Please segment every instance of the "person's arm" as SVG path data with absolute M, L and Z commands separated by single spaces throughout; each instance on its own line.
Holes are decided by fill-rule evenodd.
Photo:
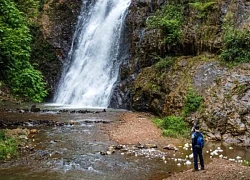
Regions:
M 194 148 L 195 144 L 195 132 L 192 132 L 192 148 Z
M 193 126 L 190 133 L 192 135 L 195 131 L 195 126 Z

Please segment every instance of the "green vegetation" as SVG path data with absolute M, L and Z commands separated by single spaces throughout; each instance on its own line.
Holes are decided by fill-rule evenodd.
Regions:
M 174 58 L 172 57 L 164 57 L 166 58 L 156 57 L 158 58 L 154 58 L 158 60 L 158 61 L 155 65 L 155 67 L 159 70 L 165 69 L 171 67 L 174 62 Z
M 197 94 L 194 89 L 190 88 L 189 88 L 186 95 L 183 109 L 183 116 L 186 116 L 193 112 L 194 112 L 201 106 L 203 99 L 203 97 Z
M 242 165 L 246 166 L 250 166 L 250 161 L 244 160 L 242 163 Z
M 163 130 L 163 134 L 164 136 L 175 137 L 188 137 L 189 131 L 188 126 L 185 121 L 184 121 L 182 117 L 173 116 L 169 116 L 162 119 L 155 119 L 154 122 L 159 127 Z
M 28 23 L 24 17 L 22 12 L 18 10 L 16 5 L 13 1 L 9 0 L 0 1 L 0 13 L 4 15 L 0 17 L 0 52 L 1 50 L 0 58 L 3 62 L 3 66 L 1 66 L 0 70 L 5 78 L 7 83 L 15 95 L 31 101 L 41 102 L 47 94 L 47 90 L 45 90 L 45 83 L 42 75 L 39 71 L 34 69 L 30 62 L 30 57 L 31 49 L 30 45 L 32 37 L 28 27 Z M 23 10 L 26 9 L 24 5 Z
M 230 65 L 234 65 L 240 63 L 249 62 L 250 58 L 250 51 L 249 53 L 250 45 L 250 31 L 248 28 L 240 27 L 236 27 L 235 25 L 235 21 L 236 17 L 235 16 L 232 12 L 228 12 L 225 17 L 223 21 L 224 21 L 223 26 L 223 35 L 222 48 L 220 56 L 220 58 Z
M 0 157 L 1 161 L 3 159 L 7 159 L 17 155 L 18 150 L 18 146 L 17 142 L 14 138 L 10 138 L 6 136 L 6 131 L 4 130 L 0 130 Z
M 17 8 L 22 14 L 25 18 L 28 25 L 34 25 L 36 22 L 37 18 L 39 14 L 39 9 L 43 8 L 42 7 L 42 2 L 39 0 L 13 0 Z
M 245 84 L 238 84 L 235 90 L 235 92 L 239 95 L 243 95 L 243 94 L 247 88 L 247 85 Z
M 207 16 L 207 12 L 209 9 L 209 8 L 213 7 L 214 4 L 216 4 L 216 2 L 212 1 L 208 2 L 199 2 L 189 3 L 190 6 L 197 10 L 197 18 L 201 18 L 201 19 Z
M 167 5 L 163 7 L 164 8 L 160 10 L 155 13 L 155 15 L 149 17 L 146 23 L 147 27 L 150 29 L 161 29 L 165 38 L 165 41 L 168 45 L 175 46 L 180 42 L 181 36 L 181 26 L 183 22 L 183 6 L 175 4 L 167 4 Z
M 221 58 L 225 61 L 229 63 L 238 63 L 249 62 L 250 58 L 250 50 L 249 52 L 250 46 L 250 30 L 246 29 L 242 29 L 228 28 L 224 34 L 223 39 L 223 48 L 221 54 Z
M 175 137 L 188 137 L 189 133 L 189 129 L 187 124 L 184 120 L 186 116 L 193 112 L 194 112 L 200 107 L 202 103 L 203 97 L 198 95 L 192 88 L 189 88 L 186 95 L 185 99 L 184 108 L 183 106 L 182 116 L 169 116 L 165 117 L 162 119 L 157 119 L 153 120 L 154 123 L 163 130 L 163 134 L 164 136 Z

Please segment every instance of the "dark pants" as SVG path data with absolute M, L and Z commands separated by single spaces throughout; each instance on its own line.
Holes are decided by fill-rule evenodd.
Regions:
M 201 168 L 204 168 L 204 162 L 202 152 L 202 148 L 195 148 L 197 147 L 193 148 L 193 152 L 194 164 L 194 169 L 197 170 L 198 170 L 198 155 L 199 157 Z

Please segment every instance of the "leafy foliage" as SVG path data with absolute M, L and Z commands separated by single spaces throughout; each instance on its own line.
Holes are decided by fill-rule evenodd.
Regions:
M 157 57 L 158 61 L 155 65 L 158 70 L 160 70 L 171 67 L 172 63 L 173 65 L 174 59 L 171 57 L 164 57 L 166 58 Z
M 183 119 L 182 117 L 174 116 L 169 116 L 162 119 L 155 119 L 154 121 L 159 127 L 163 129 L 163 134 L 164 136 L 175 137 L 187 137 L 189 132 L 188 127 L 186 123 Z
M 198 11 L 197 17 L 200 18 L 204 18 L 207 14 L 207 10 L 211 7 L 213 7 L 211 6 L 217 3 L 213 1 L 209 1 L 211 2 L 199 2 L 189 3 L 190 7 L 191 6 Z
M 156 12 L 154 16 L 149 17 L 146 23 L 148 28 L 153 29 L 160 29 L 162 30 L 165 37 L 165 42 L 171 45 L 176 45 L 180 42 L 181 32 L 181 26 L 183 22 L 183 7 L 179 5 L 169 4 L 167 4 L 164 8 Z
M 5 131 L 4 130 L 0 130 L 0 140 L 4 141 L 5 139 L 6 141 Z
M 24 16 L 26 20 L 29 25 L 34 24 L 37 19 L 37 18 L 39 14 L 39 9 L 41 9 L 41 4 L 39 0 L 13 0 L 13 1 L 15 4 L 18 10 L 23 13 L 22 15 Z
M 223 48 L 221 54 L 221 58 L 227 62 L 231 62 L 230 63 L 234 62 L 238 63 L 245 62 L 249 62 L 250 58 L 250 50 L 249 52 L 250 46 L 250 30 L 246 29 L 241 29 L 229 28 L 225 33 L 223 37 Z
M 0 49 L 1 53 L 0 55 L 4 62 L 4 66 L 2 70 L 7 80 L 7 82 L 11 88 L 13 93 L 20 96 L 24 97 L 28 100 L 36 101 L 41 102 L 48 92 L 44 88 L 45 84 L 43 81 L 43 76 L 39 71 L 35 70 L 33 66 L 29 63 L 31 47 L 30 49 L 31 36 L 28 28 L 26 24 L 26 21 L 22 14 L 16 7 L 14 3 L 10 0 L 4 0 L 0 2 L 0 13 L 4 15 L 0 17 Z
M 246 166 L 250 166 L 250 161 L 246 160 L 245 159 L 242 163 L 242 165 Z
M 194 112 L 201 106 L 203 99 L 203 97 L 198 95 L 192 88 L 189 88 L 186 95 L 184 105 L 183 111 L 183 115 L 185 116 L 192 112 Z
M 18 147 L 17 142 L 14 138 L 10 138 L 5 135 L 5 130 L 0 130 L 0 159 L 4 159 L 9 158 L 13 156 L 17 155 L 17 153 Z

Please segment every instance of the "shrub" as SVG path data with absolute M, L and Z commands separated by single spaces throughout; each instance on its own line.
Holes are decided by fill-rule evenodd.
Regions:
M 223 48 L 220 56 L 223 60 L 227 62 L 232 63 L 237 62 L 235 63 L 249 62 L 250 58 L 250 50 L 249 52 L 250 46 L 250 31 L 247 29 L 238 29 L 230 28 L 224 33 L 223 40 Z
M 164 117 L 162 125 L 164 130 L 163 131 L 163 135 L 173 137 L 184 136 L 185 138 L 188 134 L 188 130 L 186 122 L 184 121 L 182 117 L 173 116 L 169 116 L 165 118 Z
M 22 13 L 18 10 L 13 2 L 9 0 L 2 0 L 0 3 L 0 14 L 4 14 L 0 18 L 0 57 L 3 61 L 3 67 L 1 67 L 0 71 L 3 71 L 3 74 L 7 80 L 7 82 L 13 93 L 19 96 L 22 96 L 29 100 L 40 102 L 47 95 L 47 91 L 45 89 L 45 84 L 43 81 L 43 76 L 39 71 L 35 70 L 33 66 L 29 63 L 31 50 L 30 45 L 32 39 L 25 19 Z
M 41 9 L 43 4 L 42 1 L 38 0 L 14 0 L 12 1 L 16 3 L 15 4 L 18 10 L 23 13 L 24 17 L 25 17 L 26 21 L 29 25 L 35 24 L 37 20 L 37 18 L 39 14 L 39 9 Z
M 17 155 L 18 150 L 18 146 L 17 141 L 13 138 L 6 137 L 5 132 L 6 134 L 5 130 L 0 130 L 0 159 L 5 159 L 10 158 L 16 155 Z
M 155 122 L 159 128 L 160 127 L 163 131 L 163 135 L 165 136 L 174 137 L 187 137 L 189 132 L 188 127 L 186 123 L 183 119 L 182 117 L 173 116 L 169 116 L 162 119 L 158 119 L 154 120 L 154 124 Z
M 246 166 L 250 166 L 250 161 L 244 160 L 242 163 L 242 165 Z
M 158 70 L 160 70 L 171 67 L 172 63 L 173 65 L 174 59 L 170 57 L 160 58 L 162 57 L 157 57 L 158 61 L 155 65 Z
M 203 18 L 207 16 L 207 12 L 209 8 L 213 6 L 213 5 L 217 3 L 212 1 L 211 1 L 209 2 L 199 2 L 189 3 L 190 7 L 191 6 L 198 11 L 197 18 Z
M 203 97 L 198 95 L 192 88 L 189 88 L 186 95 L 183 109 L 183 115 L 186 116 L 190 113 L 193 112 L 194 112 L 201 106 L 203 99 Z
M 44 88 L 45 84 L 42 79 L 42 74 L 38 71 L 33 69 L 33 67 L 29 67 L 31 68 L 20 69 L 19 71 L 19 69 L 15 71 L 11 71 L 9 75 L 9 82 L 11 83 L 13 92 L 18 95 L 19 94 L 24 98 L 37 102 L 41 102 L 43 99 L 43 97 L 46 97 L 47 93 L 46 89 L 45 91 Z
M 181 32 L 181 26 L 183 22 L 183 7 L 179 5 L 169 4 L 162 9 L 156 12 L 155 15 L 149 17 L 146 22 L 147 27 L 151 29 L 160 29 L 162 30 L 165 37 L 165 40 L 167 44 L 172 45 L 176 45 L 180 42 Z

